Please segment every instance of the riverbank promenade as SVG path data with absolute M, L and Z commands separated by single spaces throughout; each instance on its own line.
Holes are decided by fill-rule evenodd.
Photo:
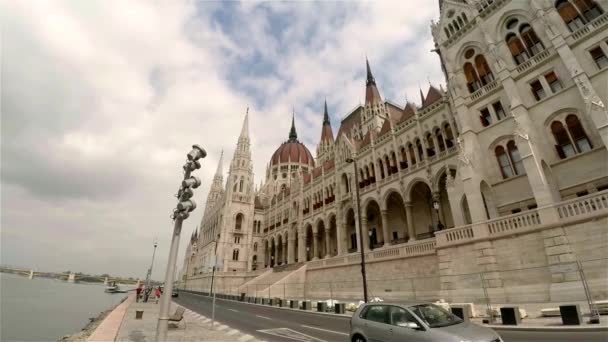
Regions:
M 153 300 L 147 303 L 135 302 L 135 295 L 132 294 L 109 314 L 88 339 L 91 342 L 123 341 L 136 342 L 154 342 L 159 313 L 160 304 L 156 304 Z M 225 325 L 216 322 L 212 328 L 210 319 L 186 308 L 182 322 L 169 323 L 168 341 L 228 341 L 251 342 L 257 341 L 253 336 L 242 333 Z M 170 312 L 174 313 L 179 306 L 172 302 Z M 136 319 L 136 311 L 143 311 L 142 319 Z

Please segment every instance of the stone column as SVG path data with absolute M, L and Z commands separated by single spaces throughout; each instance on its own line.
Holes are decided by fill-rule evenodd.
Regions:
M 406 202 L 405 205 L 406 215 L 407 227 L 409 238 L 408 242 L 417 240 L 416 239 L 414 225 L 413 221 L 412 208 L 413 206 L 411 202 Z
M 318 258 L 318 232 L 315 228 L 315 230 L 313 230 L 313 256 L 312 260 L 317 260 Z
M 306 235 L 302 233 L 301 232 L 298 236 L 299 241 L 298 244 L 298 252 L 297 250 L 298 256 L 298 262 L 305 262 L 306 260 Z
M 295 240 L 296 242 L 295 237 L 293 234 L 290 234 L 288 238 L 288 242 L 287 259 L 288 263 L 294 263 L 295 261 Z
M 346 228 L 346 224 L 342 221 L 345 221 L 342 219 L 343 213 L 339 211 L 336 216 L 336 226 L 337 252 L 338 256 L 346 253 L 345 248 L 346 243 L 345 245 Z
M 390 243 L 391 237 L 389 236 L 388 221 L 388 211 L 386 210 L 381 210 L 381 219 L 383 236 L 384 240 L 383 242 L 383 246 L 386 247 L 390 245 Z
M 330 242 L 330 229 L 325 229 L 325 256 L 323 257 L 327 258 L 331 256 L 330 247 L 331 243 Z
M 282 254 L 281 259 L 283 264 L 287 264 L 288 246 L 288 241 L 284 241 L 283 246 Z
M 362 215 L 361 220 L 362 230 L 361 235 L 362 233 L 364 251 L 369 251 L 370 249 L 370 244 L 368 230 L 368 226 L 367 217 L 364 215 Z

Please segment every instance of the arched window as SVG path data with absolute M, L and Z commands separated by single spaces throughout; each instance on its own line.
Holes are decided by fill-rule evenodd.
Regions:
M 412 165 L 415 165 L 417 161 L 417 159 L 414 150 L 413 145 L 410 143 L 408 146 L 409 154 L 411 158 Z
M 447 38 L 451 38 L 449 37 L 451 36 L 449 30 L 446 28 L 444 28 L 444 33 L 445 33 Z
M 253 251 L 256 252 L 257 252 L 258 246 L 257 242 L 255 243 L 254 243 L 253 247 Z
M 551 125 L 551 130 L 555 139 L 556 143 L 555 147 L 560 158 L 563 159 L 572 156 L 576 154 L 573 143 L 572 143 L 564 126 L 561 121 L 554 121 Z
M 444 139 L 441 131 L 438 127 L 435 131 L 435 136 L 438 142 L 438 147 L 440 151 L 444 151 L 446 148 L 444 144 Z
M 370 184 L 371 182 L 371 176 L 370 171 L 368 166 L 366 164 L 365 168 L 366 180 L 366 185 Z
M 595 1 L 591 0 L 574 0 L 574 4 L 578 7 L 579 11 L 581 12 L 586 20 L 590 22 L 600 16 L 603 12 L 602 8 Z
M 428 132 L 426 136 L 427 148 L 427 153 L 429 157 L 434 156 L 435 154 L 435 148 L 433 138 L 431 134 L 429 133 Z
M 485 58 L 482 54 L 476 54 L 476 50 L 474 48 L 470 48 L 465 51 L 464 56 L 466 61 L 463 67 L 467 84 L 470 93 L 474 92 L 481 87 L 493 81 L 494 79 L 492 72 Z
M 378 159 L 378 165 L 380 172 L 381 178 L 384 179 L 385 177 L 384 169 L 382 159 Z
M 479 79 L 475 70 L 472 64 L 467 62 L 464 66 L 464 72 L 467 84 L 467 87 L 470 93 L 472 93 L 479 89 L 480 85 Z
M 408 167 L 408 162 L 406 149 L 405 147 L 401 147 L 400 151 L 401 153 L 401 160 L 400 165 L 401 169 L 407 169 Z
M 384 157 L 385 165 L 387 173 L 387 177 L 388 176 L 392 175 L 392 170 L 390 162 L 388 155 L 385 155 Z
M 506 27 L 509 32 L 506 34 L 506 41 L 512 55 L 517 65 L 521 64 L 531 57 L 544 50 L 544 47 L 542 43 L 539 39 L 534 30 L 528 23 L 520 23 L 518 19 L 512 19 L 507 22 Z
M 235 230 L 241 230 L 243 219 L 243 214 L 239 213 L 240 214 L 237 214 L 235 222 Z
M 573 4 L 566 0 L 556 1 L 556 8 L 559 14 L 571 32 L 573 32 L 583 27 L 584 26 L 584 22 L 581 16 Z
M 234 249 L 233 252 L 232 260 L 234 261 L 238 261 L 239 255 L 239 251 L 238 249 Z
M 513 33 L 511 33 L 506 37 L 506 41 L 510 51 L 517 65 L 518 65 L 526 61 L 529 57 L 529 56 L 523 44 L 517 35 Z
M 491 82 L 494 80 L 493 75 L 490 69 L 484 56 L 482 55 L 477 55 L 475 58 L 475 64 L 477 71 L 479 77 L 483 85 L 487 85 L 486 84 Z
M 577 151 L 580 153 L 591 150 L 592 149 L 592 145 L 585 132 L 577 116 L 573 115 L 569 115 L 566 119 L 566 124 L 568 128 L 570 135 L 574 141 Z
M 349 183 L 348 178 L 346 174 L 342 174 L 342 178 L 341 176 L 343 188 L 345 192 L 345 193 L 349 193 L 350 191 Z
M 376 182 L 375 171 L 375 167 L 373 163 L 373 162 L 369 164 L 370 168 L 371 174 L 372 179 L 371 177 L 371 183 L 375 183 Z
M 509 141 L 507 145 L 507 148 L 512 165 L 515 172 L 515 174 L 520 175 L 525 174 L 525 168 L 524 168 L 522 160 L 517 147 L 514 141 Z
M 495 150 L 495 154 L 501 171 L 501 173 L 504 179 L 509 178 L 513 176 L 513 171 L 508 157 L 503 147 L 502 146 L 498 146 Z
M 445 123 L 444 128 L 446 143 L 447 147 L 449 148 L 453 146 L 454 146 L 454 138 L 453 133 L 451 127 L 449 123 Z
M 394 151 L 392 151 L 391 154 L 393 163 L 392 170 L 393 173 L 397 173 L 398 172 L 397 161 L 396 155 Z
M 236 192 L 237 190 L 238 182 L 235 182 L 233 188 L 233 192 Z
M 520 33 L 523 40 L 527 48 L 530 52 L 532 56 L 537 54 L 543 50 L 544 50 L 544 46 L 543 46 L 535 32 L 529 24 L 522 24 L 520 28 Z
M 417 139 L 416 142 L 416 146 L 420 160 L 423 160 L 424 158 L 424 156 L 423 147 L 420 139 Z

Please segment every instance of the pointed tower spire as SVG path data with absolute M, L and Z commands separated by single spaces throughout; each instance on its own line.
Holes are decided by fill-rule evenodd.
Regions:
M 421 104 L 424 104 L 425 100 L 424 94 L 423 93 L 420 87 L 419 86 L 419 90 L 421 99 Z
M 366 57 L 366 67 L 367 71 L 366 86 L 366 90 L 365 103 L 367 104 L 379 102 L 381 101 L 381 97 L 376 85 L 376 83 L 371 71 L 370 65 L 368 60 Z
M 328 113 L 327 105 L 327 101 L 325 99 L 324 106 L 324 112 L 323 125 L 328 124 L 330 123 Z
M 244 119 L 242 129 L 239 138 L 249 138 L 249 134 L 248 115 L 249 107 L 247 107 L 246 114 Z
M 366 58 L 366 62 L 367 76 L 366 85 L 368 86 L 371 84 L 375 85 L 375 80 L 372 74 L 368 59 Z
M 223 166 L 223 150 L 222 148 L 220 158 L 218 163 L 215 175 L 214 179 L 215 178 L 222 178 Z
M 293 141 L 297 140 L 297 134 L 295 126 L 295 110 L 292 110 L 292 123 L 289 135 L 289 141 Z

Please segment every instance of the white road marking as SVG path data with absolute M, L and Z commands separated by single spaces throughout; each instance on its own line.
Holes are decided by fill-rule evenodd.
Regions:
M 240 311 L 233 309 L 228 309 L 229 311 L 238 312 Z
M 271 320 L 273 319 L 265 316 L 257 315 L 255 316 L 261 318 Z
M 304 333 L 287 328 L 278 328 L 274 329 L 257 330 L 260 332 L 289 339 L 298 341 L 307 342 L 325 342 L 327 341 L 308 335 L 304 334 Z
M 245 342 L 253 338 L 253 336 L 251 335 L 246 334 L 242 336 L 237 340 L 240 342 Z
M 306 325 L 301 325 L 301 326 L 306 328 L 318 330 L 332 333 L 337 334 L 348 336 L 349 334 L 341 332 L 330 330 L 320 328 Z
M 216 328 L 218 331 L 222 331 L 228 328 L 226 325 L 220 325 Z
M 227 331 L 227 336 L 231 336 L 235 334 L 239 333 L 239 331 L 235 329 L 231 329 L 228 333 Z

